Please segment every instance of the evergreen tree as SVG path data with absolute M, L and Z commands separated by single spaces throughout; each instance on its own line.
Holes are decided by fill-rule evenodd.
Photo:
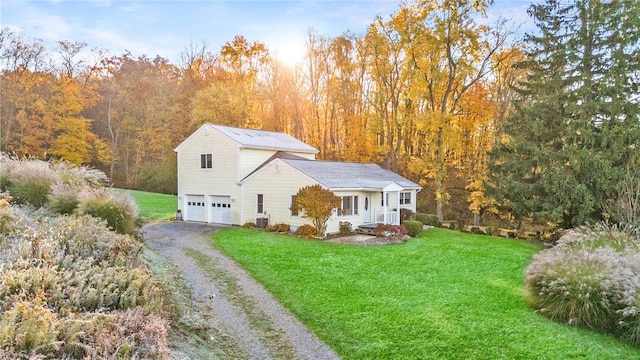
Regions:
M 565 228 L 600 219 L 606 202 L 627 170 L 638 166 L 640 138 L 640 9 L 635 0 L 577 0 L 572 3 L 555 0 L 549 0 L 544 4 L 531 6 L 529 12 L 539 29 L 539 35 L 529 35 L 530 48 L 525 62 L 521 64 L 529 73 L 526 81 L 519 86 L 520 99 L 516 102 L 516 109 L 506 122 L 502 140 L 491 153 L 492 158 L 487 186 L 488 193 L 495 198 L 501 210 L 511 214 L 517 219 L 532 218 L 552 221 Z

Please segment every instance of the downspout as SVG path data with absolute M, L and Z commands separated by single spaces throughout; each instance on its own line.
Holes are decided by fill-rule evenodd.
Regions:
M 236 164 L 237 172 L 237 182 L 240 186 L 240 218 L 238 224 L 242 226 L 244 219 L 244 185 L 241 181 L 241 165 L 240 167 L 241 161 L 241 154 L 242 146 L 240 145 L 238 146 L 237 165 Z
M 237 154 L 237 166 L 236 164 L 237 172 L 237 183 L 240 184 L 241 176 L 241 171 L 240 167 L 241 163 L 241 154 L 242 146 L 239 145 L 238 147 Z

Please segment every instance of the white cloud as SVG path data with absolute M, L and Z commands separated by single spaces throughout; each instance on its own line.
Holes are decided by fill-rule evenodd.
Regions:
M 68 38 L 72 31 L 72 26 L 62 17 L 46 11 L 41 8 L 24 1 L 11 1 L 7 2 L 3 2 L 3 12 L 7 12 L 12 13 L 10 17 L 3 17 L 3 27 L 20 28 L 25 35 L 42 38 L 45 41 L 56 41 Z
M 96 44 L 99 48 L 103 48 L 114 54 L 124 53 L 124 51 L 130 51 L 135 55 L 140 55 L 145 54 L 149 56 L 155 56 L 155 51 L 152 50 L 149 43 L 138 41 L 128 39 L 111 30 L 93 29 L 86 28 L 82 30 L 86 35 L 86 37 L 92 39 L 92 44 Z

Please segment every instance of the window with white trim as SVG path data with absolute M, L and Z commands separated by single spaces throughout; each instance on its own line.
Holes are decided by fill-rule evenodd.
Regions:
M 205 154 L 201 154 L 200 157 L 200 168 L 203 169 L 212 169 L 212 155 L 211 153 L 207 153 Z
M 411 205 L 411 192 L 401 192 L 400 195 L 400 200 L 399 198 L 400 205 Z
M 344 196 L 340 197 L 341 199 L 341 206 L 338 212 L 338 216 L 350 216 L 358 214 L 358 195 L 351 195 L 349 196 Z

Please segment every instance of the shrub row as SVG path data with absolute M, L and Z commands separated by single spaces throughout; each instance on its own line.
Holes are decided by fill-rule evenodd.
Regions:
M 438 216 L 434 214 L 416 213 L 415 217 L 417 221 L 421 222 L 423 225 L 427 225 L 436 227 L 440 227 L 443 225 L 442 224 L 439 220 Z
M 37 160 L 29 160 L 19 161 L 0 154 L 0 171 L 2 175 L 0 185 L 0 191 L 8 193 L 12 203 L 19 205 L 27 205 L 37 209 L 42 207 L 46 207 L 56 214 L 70 214 L 75 213 L 86 214 L 104 219 L 110 228 L 121 234 L 133 234 L 138 216 L 137 206 L 130 197 L 111 191 L 107 191 L 100 187 L 107 181 L 107 177 L 98 170 L 75 166 L 62 162 L 54 164 Z
M 614 334 L 633 346 L 640 346 L 640 240 L 637 228 L 599 224 L 591 228 L 586 228 L 564 236 L 558 242 L 556 246 L 535 256 L 526 273 L 526 287 L 528 300 L 531 306 L 544 315 L 554 320 Z

